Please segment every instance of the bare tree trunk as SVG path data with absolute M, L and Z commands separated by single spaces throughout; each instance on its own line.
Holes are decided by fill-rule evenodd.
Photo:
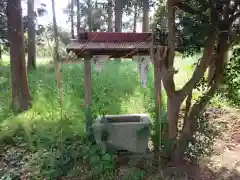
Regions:
M 142 28 L 142 32 L 149 32 L 150 28 L 149 27 L 149 0 L 143 0 L 143 21 Z
M 2 45 L 0 43 L 0 59 L 2 59 L 2 46 L 1 48 Z
M 74 31 L 74 0 L 71 0 L 71 36 L 73 40 L 75 38 Z
M 36 69 L 36 34 L 35 19 L 34 4 L 34 0 L 28 0 L 28 69 Z
M 88 21 L 89 31 L 92 31 L 93 29 L 92 25 L 93 27 L 92 13 L 92 1 L 90 0 L 87 1 L 88 11 Z
M 138 1 L 136 0 L 134 2 L 134 17 L 133 28 L 133 32 L 136 32 L 137 21 L 138 7 Z
M 115 32 L 122 32 L 122 4 L 121 0 L 115 0 Z M 121 58 L 115 58 L 115 61 L 120 62 L 121 62 Z
M 22 14 L 21 1 L 17 0 L 8 0 L 7 5 L 7 10 L 8 28 L 10 47 L 10 61 L 11 65 L 12 83 L 12 106 L 14 111 L 20 112 L 26 110 L 31 107 L 30 99 L 31 101 L 31 99 L 28 86 L 26 70 L 26 66 L 24 52 L 24 42 L 22 18 Z
M 81 26 L 80 21 L 80 4 L 79 0 L 77 0 L 77 37 L 79 35 L 80 31 L 80 24 Z
M 60 56 L 58 50 L 59 44 L 58 37 L 59 37 L 57 25 L 56 18 L 55 8 L 55 4 L 54 0 L 52 0 L 52 6 L 53 18 L 53 22 L 54 38 L 54 53 L 53 51 L 54 57 L 54 62 L 56 63 L 60 60 Z
M 121 4 L 122 4 L 121 0 L 115 0 L 115 32 L 121 32 L 122 30 L 121 24 L 122 18 L 122 8 Z
M 113 9 L 112 11 L 113 4 L 112 0 L 108 0 L 108 32 L 112 32 L 113 30 L 113 15 L 112 17 L 113 13 Z

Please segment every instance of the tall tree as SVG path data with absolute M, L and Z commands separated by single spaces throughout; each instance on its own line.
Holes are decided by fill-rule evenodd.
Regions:
M 34 9 L 34 0 L 28 0 L 28 21 L 27 25 L 28 37 L 28 69 L 36 69 L 36 32 L 35 21 L 36 15 Z
M 76 0 L 77 10 L 77 35 L 79 35 L 80 31 L 81 21 L 80 23 L 81 19 L 81 15 L 80 6 L 80 2 L 79 1 L 81 0 Z
M 74 1 L 76 0 L 71 0 L 71 15 L 70 13 L 71 21 L 71 36 L 73 40 L 75 38 L 74 31 Z
M 122 30 L 121 23 L 122 25 L 122 4 L 121 0 L 115 0 L 115 32 L 121 32 Z
M 0 58 L 2 58 L 2 47 L 7 38 L 7 23 L 6 10 L 6 6 L 7 2 L 6 0 L 2 0 L 1 2 L 0 0 L 0 25 L 1 23 L 0 30 Z
M 88 20 L 89 31 L 92 31 L 93 29 L 93 23 L 92 14 L 93 16 L 92 9 L 93 9 L 92 6 L 92 0 L 87 0 L 87 2 L 88 14 L 87 12 L 88 18 L 87 16 Z
M 10 61 L 11 65 L 12 83 L 12 105 L 14 110 L 17 111 L 23 111 L 28 109 L 31 105 L 30 101 L 31 99 L 29 91 L 27 79 L 26 68 L 24 52 L 24 46 L 23 25 L 22 14 L 21 1 L 17 0 L 8 0 L 7 3 L 7 17 L 8 31 L 10 46 Z
M 56 1 L 52 0 L 52 4 L 53 20 L 53 29 L 54 45 L 54 58 L 53 56 L 55 64 L 58 64 L 56 63 L 60 60 L 60 56 L 58 51 L 59 47 L 59 43 L 58 39 L 59 35 L 58 30 L 56 18 L 55 6 L 55 2 Z
M 136 32 L 137 21 L 138 9 L 138 0 L 134 0 L 134 11 L 133 24 L 133 32 Z
M 57 24 L 56 17 L 55 6 L 55 2 L 56 1 L 52 0 L 52 11 L 53 17 L 52 15 L 53 21 L 53 27 L 54 45 L 54 51 L 53 55 L 55 68 L 56 78 L 58 87 L 59 103 L 60 108 L 60 112 L 61 120 L 63 117 L 62 105 L 62 101 L 61 84 L 60 67 L 60 62 L 59 45 L 59 34 Z
M 113 21 L 112 23 L 113 19 L 113 9 L 112 11 L 113 5 L 113 1 L 112 0 L 108 0 L 108 8 L 107 6 L 108 14 L 108 32 L 112 32 L 113 30 Z
M 149 0 L 143 0 L 143 15 L 142 28 L 142 32 L 149 32 L 150 28 L 149 30 Z
M 0 60 L 2 57 L 2 50 L 1 46 L 2 46 L 0 42 Z

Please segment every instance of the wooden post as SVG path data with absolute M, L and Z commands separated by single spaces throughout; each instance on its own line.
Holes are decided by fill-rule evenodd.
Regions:
M 158 151 L 160 150 L 159 147 L 161 148 L 161 139 L 159 138 L 162 138 L 161 135 L 162 128 L 161 127 L 162 109 L 162 95 L 161 91 L 162 91 L 161 83 L 160 66 L 160 47 L 157 48 L 157 52 L 156 54 L 154 49 L 153 52 L 153 58 L 152 56 L 154 63 L 154 76 L 155 94 L 155 99 L 156 115 L 156 119 L 155 130 L 156 136 L 157 146 L 155 150 Z
M 90 129 L 92 125 L 92 119 L 91 108 L 92 98 L 92 94 L 91 85 L 92 87 L 91 78 L 91 57 L 88 53 L 84 58 L 84 83 L 85 101 L 85 131 L 88 135 L 90 133 Z

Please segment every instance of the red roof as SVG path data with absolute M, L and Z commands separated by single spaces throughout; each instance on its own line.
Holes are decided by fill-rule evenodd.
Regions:
M 131 33 L 113 32 L 87 32 L 87 41 L 94 42 L 130 42 L 149 42 L 151 41 L 151 37 L 152 33 Z
M 71 43 L 67 45 L 67 49 L 76 50 L 82 49 L 83 50 L 96 50 L 113 49 L 120 50 L 137 49 L 142 50 L 146 49 L 150 49 L 151 43 L 149 42 L 78 42 L 74 41 L 76 42 L 71 42 Z
M 152 33 L 132 33 L 112 32 L 87 32 L 79 34 L 79 38 L 77 41 L 76 39 L 71 41 L 66 47 L 67 51 L 73 51 L 79 55 L 77 56 L 84 56 L 84 52 L 88 51 L 89 52 L 94 55 L 109 55 L 112 57 L 130 57 L 134 55 L 135 54 L 149 55 L 152 42 L 151 40 L 152 36 Z

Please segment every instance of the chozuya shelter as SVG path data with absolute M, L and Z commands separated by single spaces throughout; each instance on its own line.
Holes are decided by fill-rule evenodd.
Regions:
M 108 32 L 87 32 L 83 29 L 81 29 L 81 33 L 78 35 L 77 39 L 72 39 L 70 43 L 67 46 L 67 52 L 73 51 L 78 57 L 82 58 L 86 58 L 87 56 L 92 58 L 95 65 L 95 70 L 101 71 L 104 62 L 110 58 L 131 58 L 139 62 L 139 66 L 140 78 L 142 86 L 146 88 L 146 76 L 148 65 L 150 61 L 150 49 L 152 45 L 152 33 L 130 33 Z

